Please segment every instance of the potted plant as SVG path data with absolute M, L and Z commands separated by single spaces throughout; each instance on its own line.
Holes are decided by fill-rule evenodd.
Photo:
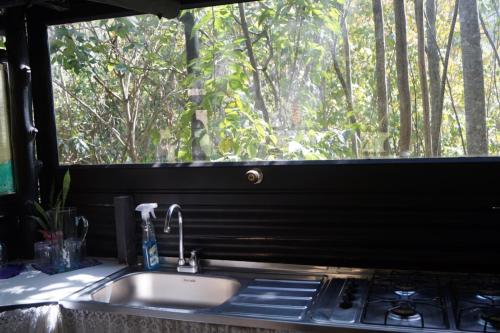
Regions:
M 42 233 L 44 239 L 48 241 L 50 240 L 63 239 L 64 215 L 63 213 L 67 211 L 66 202 L 70 187 L 71 179 L 69 169 L 64 176 L 61 191 L 55 195 L 55 185 L 53 184 L 49 202 L 49 209 L 45 210 L 37 201 L 31 203 L 34 208 L 35 214 L 29 217 L 36 221 L 41 228 L 38 232 Z

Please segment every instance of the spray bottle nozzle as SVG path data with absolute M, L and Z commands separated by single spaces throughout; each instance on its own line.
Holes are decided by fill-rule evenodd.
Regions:
M 154 209 L 158 207 L 158 203 L 145 203 L 137 206 L 135 210 L 141 212 L 141 217 L 144 222 L 147 223 L 151 217 L 156 218 L 154 211 Z

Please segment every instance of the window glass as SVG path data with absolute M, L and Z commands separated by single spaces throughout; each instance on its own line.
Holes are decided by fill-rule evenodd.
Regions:
M 9 124 L 8 109 L 6 73 L 4 65 L 0 63 L 0 194 L 4 194 L 14 192 L 14 187 L 12 165 L 11 154 L 10 139 Z
M 381 6 L 380 11 L 367 0 L 336 1 L 326 0 L 266 0 L 183 11 L 178 19 L 168 20 L 146 15 L 52 26 L 49 31 L 60 162 L 67 164 L 91 164 L 262 160 L 327 160 L 412 157 L 498 156 L 500 152 L 500 67 L 495 50 L 500 44 L 498 5 L 495 0 L 461 1 L 454 26 L 455 1 L 427 1 L 424 8 L 416 8 L 414 2 L 373 1 Z

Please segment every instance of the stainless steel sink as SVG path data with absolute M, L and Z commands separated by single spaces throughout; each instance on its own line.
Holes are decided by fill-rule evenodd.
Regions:
M 143 272 L 140 267 L 127 267 L 65 298 L 59 302 L 64 309 L 112 312 L 123 314 L 186 321 L 194 321 L 239 326 L 251 326 L 265 319 L 267 324 L 276 321 L 270 328 L 285 328 L 280 326 L 285 323 L 295 323 L 299 325 L 312 323 L 308 312 L 321 294 L 328 277 L 320 272 L 297 274 L 293 271 L 273 271 L 265 267 L 255 272 L 245 267 L 231 266 L 225 270 L 217 266 L 211 267 L 207 265 L 202 274 L 187 274 L 175 272 L 173 267 L 162 267 L 157 272 Z
M 230 278 L 204 276 L 200 275 L 187 275 L 156 272 L 140 272 L 126 275 L 104 286 L 91 294 L 91 299 L 98 302 L 121 305 L 147 307 L 164 308 L 187 312 L 211 308 L 221 305 L 237 293 L 241 285 L 237 280 Z

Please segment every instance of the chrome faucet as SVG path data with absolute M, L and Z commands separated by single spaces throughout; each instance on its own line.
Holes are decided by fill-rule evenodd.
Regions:
M 181 207 L 177 204 L 172 204 L 168 209 L 165 221 L 164 228 L 164 233 L 170 233 L 170 226 L 173 214 L 177 212 L 179 228 L 179 256 L 177 270 L 179 272 L 193 273 L 197 273 L 199 265 L 198 266 L 197 251 L 191 251 L 191 257 L 187 264 L 184 255 L 183 232 L 183 226 L 182 211 Z

